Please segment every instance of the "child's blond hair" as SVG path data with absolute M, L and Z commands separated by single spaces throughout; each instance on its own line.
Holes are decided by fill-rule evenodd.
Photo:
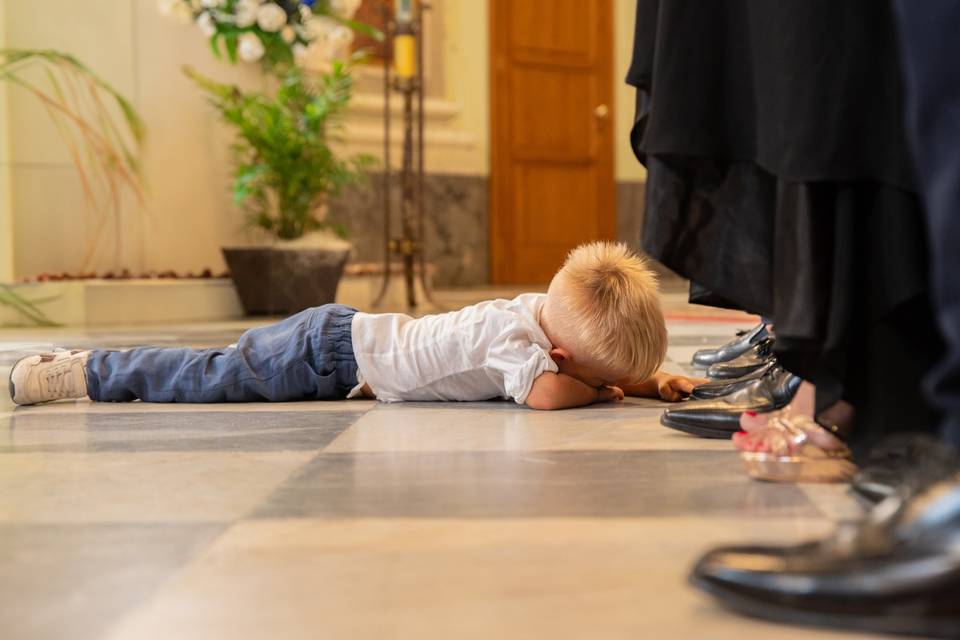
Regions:
M 551 285 L 560 303 L 551 311 L 559 315 L 563 332 L 574 342 L 572 349 L 588 356 L 594 363 L 638 383 L 655 373 L 666 357 L 667 333 L 660 305 L 656 274 L 648 267 L 646 261 L 623 244 L 600 241 L 582 245 L 572 250 Z

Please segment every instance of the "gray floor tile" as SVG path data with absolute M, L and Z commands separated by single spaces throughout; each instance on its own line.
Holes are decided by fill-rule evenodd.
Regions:
M 98 412 L 55 414 L 25 410 L 0 418 L 0 453 L 59 452 L 260 451 L 297 451 L 322 450 L 361 416 L 355 411 L 289 412 L 245 412 L 234 410 L 191 412 L 159 412 L 143 408 L 141 413 L 121 412 Z
M 165 579 L 185 564 L 221 531 L 222 527 L 194 524 L 140 526 L 111 524 L 55 525 L 0 524 L 0 628 L 2 637 L 10 640 L 83 639 L 101 637 L 126 614 L 147 599 Z
M 797 487 L 768 485 L 747 480 L 733 452 L 691 451 L 581 451 L 577 452 L 484 452 L 323 454 L 307 464 L 273 493 L 255 513 L 255 517 L 452 517 L 475 518 L 544 517 L 629 517 L 662 516 L 696 513 L 702 517 L 740 515 L 754 517 L 820 515 L 811 502 Z

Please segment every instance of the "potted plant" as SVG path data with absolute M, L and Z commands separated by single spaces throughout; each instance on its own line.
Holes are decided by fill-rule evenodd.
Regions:
M 223 247 L 223 253 L 247 314 L 287 314 L 333 301 L 351 246 L 342 239 L 346 231 L 324 221 L 328 200 L 344 186 L 362 179 L 373 159 L 363 154 L 340 159 L 330 146 L 338 140 L 341 120 L 352 94 L 351 57 L 345 55 L 354 29 L 378 33 L 350 20 L 359 3 L 355 0 L 300 1 L 294 0 L 164 0 L 168 10 L 194 20 L 209 38 L 214 52 L 233 61 L 259 62 L 270 80 L 268 91 L 247 91 L 211 80 L 186 67 L 185 72 L 204 91 L 226 124 L 235 130 L 233 200 L 244 209 L 249 226 L 271 241 L 253 247 Z

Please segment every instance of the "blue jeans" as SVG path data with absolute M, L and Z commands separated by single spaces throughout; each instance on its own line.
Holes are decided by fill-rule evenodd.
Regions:
M 932 280 L 936 315 L 946 343 L 946 348 L 941 360 L 928 379 L 928 394 L 932 403 L 944 413 L 943 438 L 960 448 L 960 152 L 960 19 L 960 3 L 956 0 L 924 0 L 920 2 L 900 0 L 897 5 L 908 102 L 907 131 L 913 153 L 926 212 L 931 251 Z
M 87 366 L 88 396 L 95 401 L 121 402 L 139 399 L 148 402 L 177 402 L 196 403 L 343 399 L 357 383 L 357 366 L 352 344 L 351 329 L 355 309 L 339 305 L 325 305 L 298 313 L 277 324 L 247 331 L 240 338 L 235 348 L 197 350 L 186 348 L 136 348 L 125 352 L 100 350 L 91 353 Z

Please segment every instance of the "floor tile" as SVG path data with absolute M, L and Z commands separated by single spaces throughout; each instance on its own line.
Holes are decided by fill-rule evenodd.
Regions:
M 620 517 L 665 516 L 696 513 L 704 518 L 735 515 L 760 518 L 778 516 L 812 517 L 821 514 L 798 488 L 753 482 L 746 478 L 733 452 L 695 451 L 512 451 L 508 452 L 401 452 L 342 454 L 322 454 L 301 469 L 268 498 L 254 514 L 258 517 L 434 517 L 465 518 Z
M 0 455 L 0 522 L 42 523 L 232 522 L 255 508 L 285 480 L 313 456 L 312 452 L 160 452 L 156 453 L 16 453 Z
M 65 638 L 80 640 L 99 638 L 124 615 L 146 600 L 158 586 L 215 537 L 223 527 L 205 524 L 150 525 L 95 524 L 59 525 L 0 524 L 0 593 L 0 627 L 3 637 L 9 640 L 59 640 Z
M 0 453 L 65 452 L 254 451 L 320 451 L 360 417 L 354 412 L 240 412 L 223 410 L 200 412 L 161 412 L 139 402 L 140 412 L 86 412 L 55 414 L 25 410 L 0 418 Z
M 147 605 L 130 615 L 114 631 L 110 640 L 188 640 L 213 638 L 364 639 L 596 639 L 679 638 L 746 640 L 797 640 L 863 636 L 834 634 L 756 622 L 729 615 L 685 584 L 688 570 L 700 553 L 718 543 L 752 541 L 791 542 L 825 534 L 831 526 L 825 520 L 768 520 L 760 530 L 754 521 L 733 518 L 704 521 L 695 517 L 598 521 L 574 519 L 516 520 L 384 520 L 332 521 L 292 520 L 245 522 L 234 527 L 168 583 Z
M 686 449 L 731 451 L 731 444 L 727 441 L 695 438 L 661 426 L 658 421 L 665 404 L 653 401 L 631 399 L 621 404 L 607 404 L 559 412 L 534 411 L 511 403 L 415 404 L 395 404 L 378 406 L 359 418 L 353 426 L 342 433 L 324 452 L 330 453 L 394 451 L 494 451 L 639 450 Z
M 418 638 L 728 638 L 737 640 L 854 637 L 757 623 L 726 613 L 686 584 L 686 573 L 701 551 L 723 542 L 790 541 L 825 535 L 835 521 L 862 517 L 862 508 L 840 486 L 763 484 L 747 480 L 728 441 L 696 439 L 658 425 L 664 403 L 646 398 L 561 412 L 535 412 L 510 402 L 385 404 L 363 401 L 207 405 L 68 402 L 14 409 L 2 384 L 0 401 L 0 638 L 50 638 L 258 638 Z M 177 326 L 0 330 L 0 380 L 20 355 L 53 346 L 128 347 L 143 344 L 204 347 L 229 345 L 246 329 L 270 319 Z M 757 322 L 751 316 L 690 306 L 676 286 L 663 296 L 671 342 L 663 370 L 700 375 L 689 362 L 696 349 L 720 345 Z M 452 307 L 515 291 L 473 290 L 451 294 Z

